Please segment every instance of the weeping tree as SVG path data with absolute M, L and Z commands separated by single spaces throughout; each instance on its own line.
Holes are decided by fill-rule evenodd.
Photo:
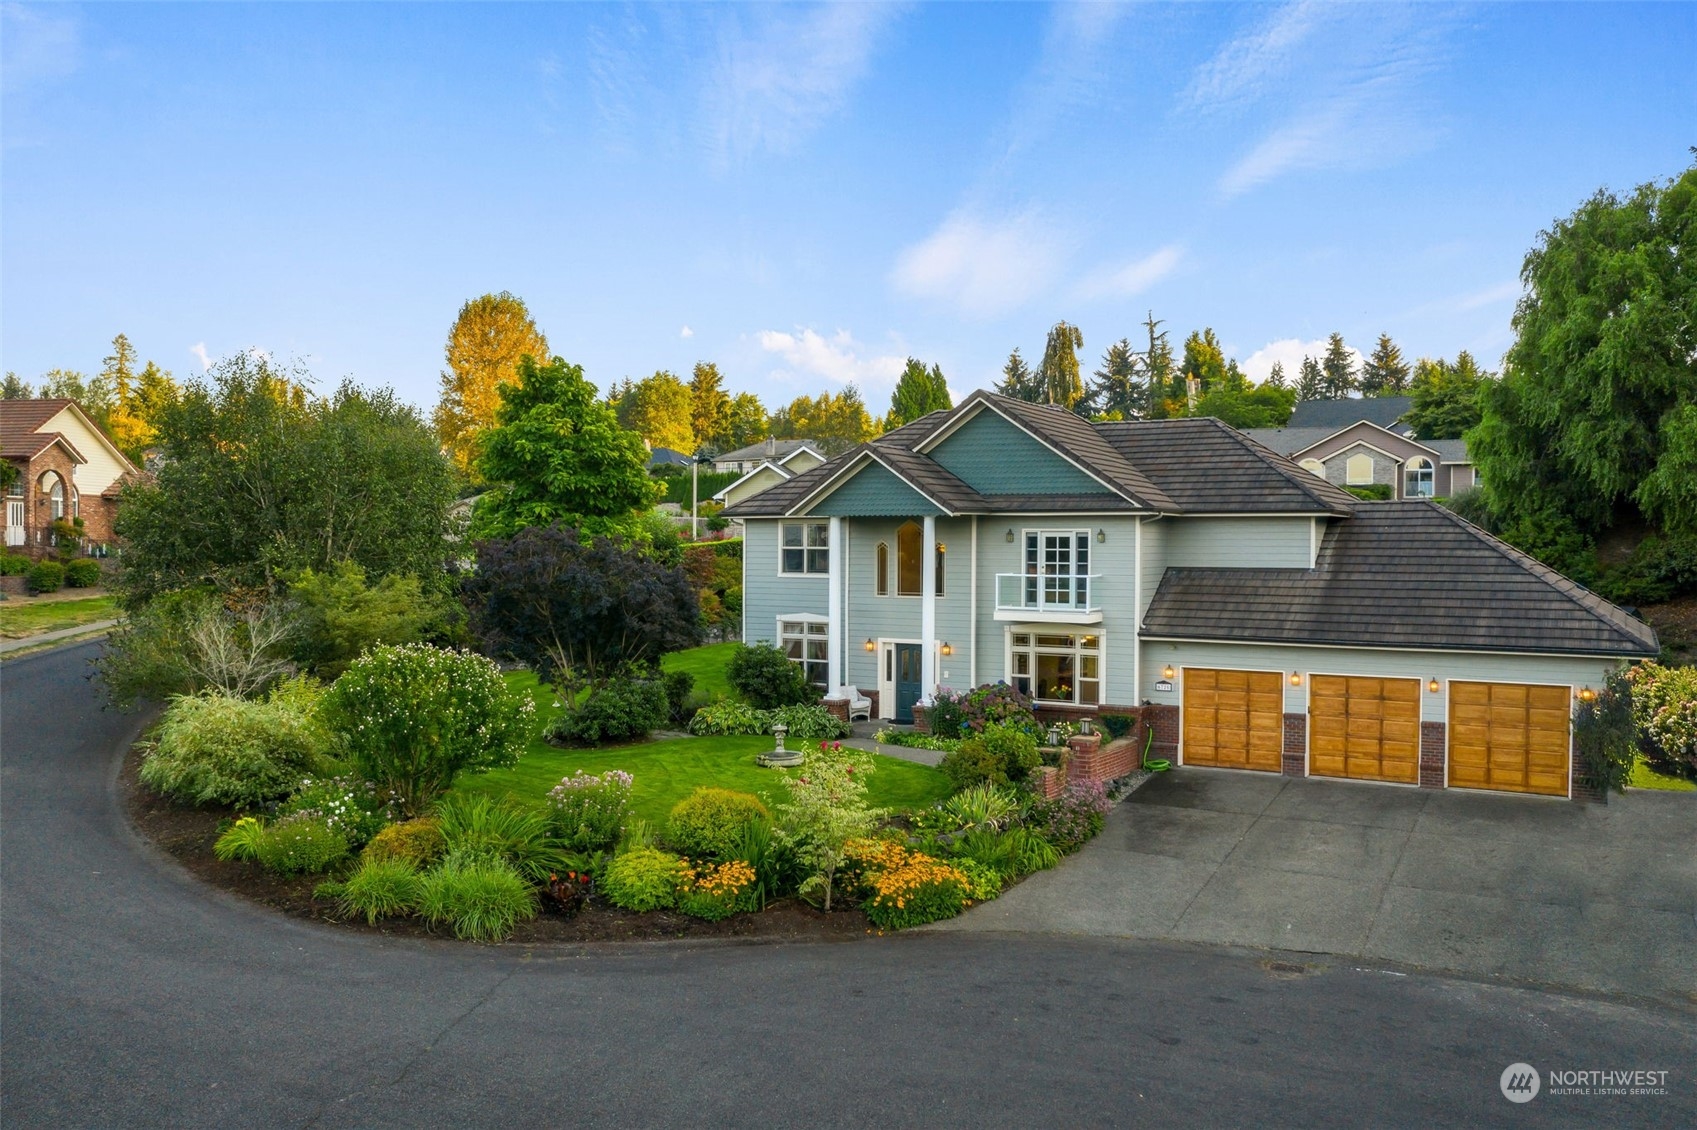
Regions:
M 1084 393 L 1077 352 L 1083 345 L 1082 332 L 1076 327 L 1063 321 L 1057 323 L 1049 332 L 1038 375 L 1047 403 L 1073 409 L 1084 399 Z

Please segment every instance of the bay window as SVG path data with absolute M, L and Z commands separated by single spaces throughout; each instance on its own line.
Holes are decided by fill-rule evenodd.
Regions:
M 1098 705 L 1101 700 L 1103 649 L 1100 634 L 1013 632 L 1010 636 L 1009 683 L 1037 701 L 1081 705 Z

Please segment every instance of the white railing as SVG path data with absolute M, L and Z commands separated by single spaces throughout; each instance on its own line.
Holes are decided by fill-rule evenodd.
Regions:
M 1100 605 L 1096 596 L 1100 579 L 1099 574 L 1030 574 L 1014 573 L 996 575 L 997 610 L 1009 611 L 1044 612 L 1100 612 Z

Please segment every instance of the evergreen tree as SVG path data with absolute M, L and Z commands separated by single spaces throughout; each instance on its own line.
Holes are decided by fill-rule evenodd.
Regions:
M 1220 386 L 1226 380 L 1227 368 L 1223 352 L 1215 332 L 1209 327 L 1203 331 L 1191 333 L 1184 342 L 1181 373 L 1187 393 L 1191 382 L 1196 380 L 1199 395 L 1205 395 Z
M 104 390 L 109 389 L 110 404 L 104 422 L 113 441 L 133 462 L 141 463 L 145 449 L 154 444 L 158 436 L 158 425 L 168 406 L 177 402 L 181 392 L 170 374 L 149 361 L 139 375 L 135 372 L 136 352 L 123 333 L 113 339 L 113 353 L 104 359 L 102 372 L 91 382 Z M 304 389 L 298 389 L 295 401 L 304 402 Z
M 1304 356 L 1299 372 L 1299 376 L 1296 386 L 1296 398 L 1298 403 L 1325 397 L 1325 378 L 1319 363 L 1310 357 Z
M 1037 404 L 1043 400 L 1043 390 L 1037 377 L 1029 367 L 1016 347 L 1011 353 L 1003 369 L 1003 377 L 994 390 L 1001 395 Z
M 692 404 L 692 423 L 696 444 L 721 447 L 729 420 L 732 400 L 722 387 L 722 378 L 715 364 L 708 362 L 698 362 L 694 367 L 690 389 Z
M 1359 384 L 1361 391 L 1368 396 L 1388 396 L 1401 395 L 1407 388 L 1412 373 L 1399 348 L 1387 333 L 1382 333 L 1373 352 L 1363 364 Z
M 1182 378 L 1177 371 L 1168 333 L 1158 328 L 1165 323 L 1154 318 L 1149 310 L 1145 323 L 1148 345 L 1142 356 L 1145 375 L 1149 418 L 1164 418 L 1184 415 L 1186 404 Z
M 1329 334 L 1327 349 L 1321 364 L 1323 375 L 1323 390 L 1327 399 L 1343 399 L 1357 386 L 1357 375 L 1352 357 L 1340 333 Z
M 1109 347 L 1093 377 L 1093 381 L 1086 401 L 1090 415 L 1129 420 L 1143 418 L 1145 389 L 1142 384 L 1139 360 L 1128 339 L 1123 338 Z
M 1265 384 L 1275 388 L 1287 388 L 1287 378 L 1281 361 L 1275 361 L 1270 372 Z
M 4 382 L 0 387 L 0 399 L 34 399 L 34 391 L 28 383 L 17 376 L 15 372 L 8 371 L 5 375 Z
M 1046 403 L 1073 409 L 1082 401 L 1084 393 L 1076 351 L 1084 345 L 1081 330 L 1061 320 L 1049 332 L 1038 375 Z
M 1421 439 L 1457 439 L 1481 421 L 1481 391 L 1486 382 L 1495 380 L 1495 374 L 1482 372 L 1469 352 L 1462 351 L 1453 364 L 1440 360 L 1422 359 L 1417 363 L 1411 389 L 1413 403 L 1403 419 Z
M 473 472 L 478 433 L 491 426 L 500 402 L 496 391 L 502 383 L 518 380 L 518 360 L 529 355 L 542 367 L 549 363 L 548 343 L 521 299 L 505 291 L 498 294 L 487 294 L 464 303 L 451 329 L 445 348 L 446 369 L 441 375 L 439 401 L 432 418 L 441 442 L 461 471 Z
M 936 410 L 952 408 L 952 400 L 941 367 L 934 364 L 928 371 L 922 361 L 909 357 L 904 370 L 892 394 L 891 407 L 885 419 L 885 430 L 894 429 Z

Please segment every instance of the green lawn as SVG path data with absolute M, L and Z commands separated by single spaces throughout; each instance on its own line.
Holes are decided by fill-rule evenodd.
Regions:
M 0 604 L 0 637 L 16 639 L 117 617 L 116 600 L 111 595 L 86 598 L 32 602 L 27 598 L 8 600 Z
M 726 666 L 739 645 L 734 641 L 711 644 L 667 655 L 662 659 L 662 668 L 667 671 L 686 671 L 695 678 L 694 689 L 705 693 L 710 699 L 716 696 L 735 697 L 726 677 Z
M 1697 791 L 1697 783 L 1673 776 L 1657 772 L 1641 759 L 1636 763 L 1628 783 L 1629 787 L 1636 788 L 1672 791 Z
M 633 812 L 661 828 L 672 807 L 698 786 L 710 785 L 758 794 L 770 805 L 783 801 L 786 793 L 779 782 L 782 771 L 757 767 L 754 755 L 774 747 L 770 736 L 730 736 L 675 739 L 606 749 L 565 750 L 551 746 L 538 737 L 530 742 L 517 767 L 461 777 L 454 791 L 509 795 L 529 803 L 541 803 L 551 787 L 580 769 L 593 774 L 616 768 L 633 774 Z M 937 769 L 881 755 L 872 755 L 876 768 L 868 783 L 869 802 L 882 808 L 924 807 L 949 796 L 950 781 Z M 543 720 L 555 714 L 554 695 L 527 671 L 507 674 L 509 685 L 531 694 L 538 707 L 538 733 Z

